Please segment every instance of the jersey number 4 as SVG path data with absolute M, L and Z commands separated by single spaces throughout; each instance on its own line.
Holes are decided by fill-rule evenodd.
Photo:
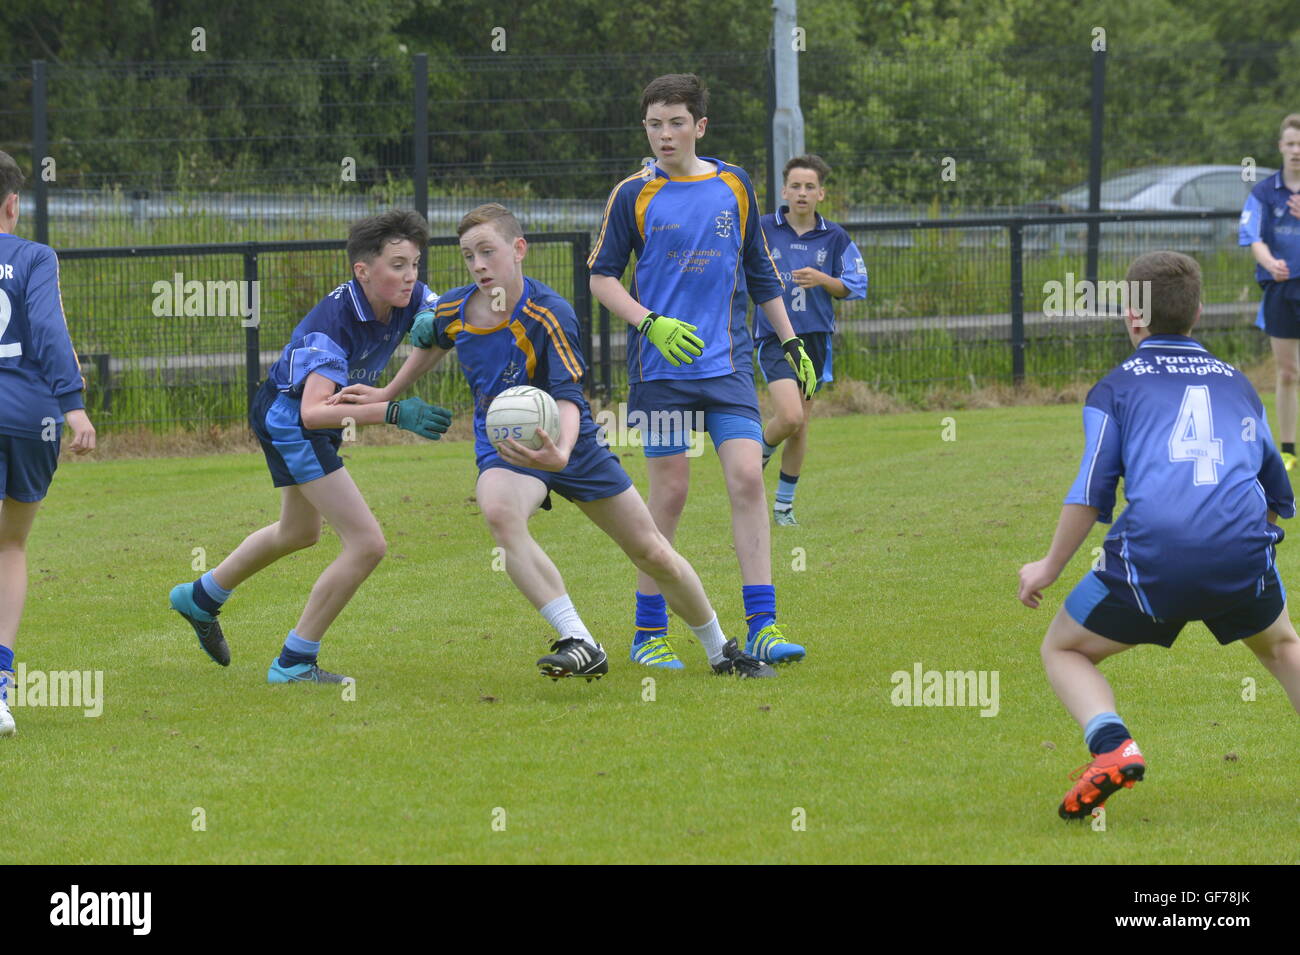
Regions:
M 0 290 L 0 340 L 4 337 L 12 316 L 12 306 L 9 298 L 5 290 Z M 22 346 L 20 341 L 6 344 L 0 343 L 0 358 L 17 357 L 22 355 Z
M 1209 387 L 1204 385 L 1188 385 L 1185 390 L 1176 421 L 1168 441 L 1170 462 L 1190 461 L 1194 463 L 1193 479 L 1195 485 L 1217 484 L 1218 480 L 1217 465 L 1223 464 L 1222 441 L 1214 437 Z

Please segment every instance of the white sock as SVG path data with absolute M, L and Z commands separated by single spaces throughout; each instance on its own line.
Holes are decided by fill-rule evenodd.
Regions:
M 724 658 L 722 650 L 727 641 L 715 615 L 709 622 L 699 627 L 690 628 L 705 650 L 711 665 L 721 662 Z
M 564 594 L 542 607 L 539 612 L 558 633 L 562 639 L 574 638 L 582 640 L 594 647 L 598 645 L 583 623 L 569 596 Z

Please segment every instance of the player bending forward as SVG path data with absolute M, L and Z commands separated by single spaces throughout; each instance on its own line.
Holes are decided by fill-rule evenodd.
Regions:
M 283 556 L 318 543 L 324 517 L 342 540 L 342 552 L 318 577 L 301 615 L 268 671 L 268 682 L 351 683 L 353 679 L 321 669 L 316 663 L 325 632 L 387 551 L 383 532 L 338 454 L 346 417 L 356 424 L 389 423 L 436 441 L 450 424 L 450 413 L 416 398 L 355 410 L 326 401 L 348 381 L 377 380 L 418 312 L 430 309 L 437 299 L 416 277 L 419 260 L 428 242 L 428 226 L 414 211 L 395 210 L 358 221 L 349 231 L 347 250 L 354 277 L 321 300 L 302 320 L 253 401 L 249 418 L 263 449 L 275 487 L 282 489 L 280 520 L 249 535 L 223 562 L 194 582 L 179 584 L 170 593 L 171 606 L 193 626 L 203 650 L 222 667 L 230 663 L 230 651 L 216 617 L 234 588 Z
M 586 364 L 576 345 L 579 327 L 571 305 L 556 292 L 522 272 L 527 246 L 517 219 L 501 205 L 488 203 L 469 212 L 459 224 L 460 248 L 474 282 L 443 294 L 433 316 L 422 315 L 411 332 L 416 349 L 385 389 L 353 385 L 338 393 L 337 402 L 386 402 L 431 369 L 453 348 L 474 395 L 478 504 L 496 542 L 504 549 L 506 570 L 514 584 L 560 635 L 548 654 L 537 661 L 544 676 L 598 678 L 608 671 L 607 654 L 583 623 L 554 564 L 529 533 L 528 520 L 539 508 L 548 509 L 551 489 L 569 499 L 622 548 L 639 570 L 651 576 L 703 646 L 715 673 L 751 677 L 776 676 L 772 668 L 740 650 L 735 640 L 726 639 L 695 571 L 656 528 L 648 510 L 616 456 L 602 444 L 581 388 Z M 487 439 L 484 418 L 493 397 L 508 388 L 528 384 L 544 389 L 556 399 L 560 415 L 559 439 L 538 429 L 544 444 L 535 452 L 512 440 L 496 451 Z
M 1069 595 L 1048 629 L 1040 652 L 1052 688 L 1081 727 L 1092 758 L 1058 809 L 1063 819 L 1084 818 L 1122 786 L 1130 788 L 1145 775 L 1145 759 L 1117 712 L 1113 691 L 1096 665 L 1107 657 L 1143 643 L 1170 647 L 1185 623 L 1202 620 L 1222 645 L 1242 640 L 1279 681 L 1300 712 L 1300 642 L 1286 612 L 1285 592 L 1274 561 L 1275 546 L 1285 535 L 1275 520 L 1295 515 L 1293 494 L 1258 395 L 1245 376 L 1187 336 L 1200 316 L 1201 273 L 1197 262 L 1177 252 L 1152 252 L 1132 262 L 1126 281 L 1149 282 L 1145 317 L 1128 310 L 1126 329 L 1137 351 L 1090 390 L 1084 409 L 1085 452 L 1046 558 L 1020 568 L 1019 600 L 1034 609 L 1098 520 L 1110 523 L 1119 477 L 1124 476 L 1127 505 L 1106 538 L 1099 568 L 1087 574 Z

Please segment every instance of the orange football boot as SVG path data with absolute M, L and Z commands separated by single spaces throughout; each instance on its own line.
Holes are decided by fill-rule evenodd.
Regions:
M 1146 764 L 1137 744 L 1130 738 L 1109 753 L 1095 754 L 1092 762 L 1072 772 L 1070 778 L 1077 781 L 1065 797 L 1059 808 L 1059 814 L 1064 820 L 1089 818 L 1094 808 L 1102 805 L 1109 796 L 1121 788 L 1131 788 L 1144 777 Z

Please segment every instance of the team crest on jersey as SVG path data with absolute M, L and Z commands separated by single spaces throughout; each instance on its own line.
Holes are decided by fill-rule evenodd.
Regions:
M 819 268 L 824 265 L 827 257 L 827 249 L 819 249 L 816 254 L 816 264 Z
M 725 238 L 730 238 L 734 224 L 734 214 L 729 210 L 725 210 L 715 217 L 715 233 L 718 237 Z
M 779 248 L 771 249 L 771 256 L 774 261 L 781 258 L 781 251 Z
M 516 380 L 519 374 L 522 369 L 517 361 L 512 360 L 503 371 L 501 377 L 502 381 L 509 384 L 513 384 Z

